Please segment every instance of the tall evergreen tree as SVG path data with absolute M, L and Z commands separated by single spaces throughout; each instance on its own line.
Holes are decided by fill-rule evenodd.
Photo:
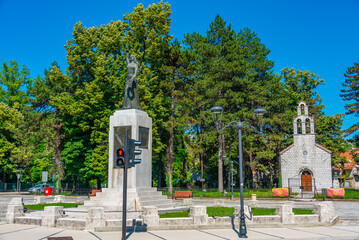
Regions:
M 359 90 L 358 92 L 359 86 L 359 63 L 354 62 L 353 66 L 349 67 L 344 75 L 345 79 L 344 83 L 342 83 L 343 89 L 341 89 L 342 94 L 340 94 L 340 95 L 345 102 L 346 100 L 345 109 L 347 110 L 345 114 L 348 115 L 354 115 L 355 117 L 359 117 Z M 346 130 L 345 131 L 347 135 L 355 133 L 359 128 L 359 123 L 355 123 L 357 124 L 354 124 Z

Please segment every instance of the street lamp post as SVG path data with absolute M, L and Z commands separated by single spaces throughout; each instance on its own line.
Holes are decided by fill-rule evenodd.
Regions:
M 255 109 L 253 112 L 257 115 L 259 123 L 259 127 L 260 131 L 257 131 L 252 125 L 247 122 L 241 122 L 240 120 L 237 122 L 233 121 L 228 124 L 221 129 L 219 129 L 223 111 L 223 107 L 215 106 L 210 109 L 212 116 L 213 120 L 215 123 L 217 132 L 220 133 L 225 129 L 230 126 L 235 127 L 238 132 L 238 156 L 240 184 L 240 217 L 239 238 L 247 238 L 247 232 L 245 222 L 244 206 L 243 191 L 244 186 L 243 171 L 243 167 L 242 144 L 242 132 L 245 124 L 256 132 L 262 134 L 264 123 L 264 115 L 266 112 L 266 110 L 262 108 Z M 263 121 L 260 119 L 263 118 Z
M 234 200 L 233 189 L 233 161 L 232 160 L 230 161 L 231 165 L 231 200 Z

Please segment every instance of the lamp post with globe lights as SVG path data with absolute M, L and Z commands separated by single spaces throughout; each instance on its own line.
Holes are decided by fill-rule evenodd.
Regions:
M 245 222 L 244 206 L 243 191 L 244 186 L 243 171 L 243 166 L 242 143 L 242 131 L 245 125 L 263 136 L 263 128 L 265 123 L 265 119 L 264 115 L 266 114 L 266 110 L 262 108 L 258 108 L 253 111 L 254 114 L 257 115 L 259 124 L 259 131 L 254 128 L 251 124 L 247 122 L 238 121 L 233 121 L 224 126 L 221 130 L 219 128 L 222 118 L 223 108 L 219 106 L 215 106 L 210 109 L 212 116 L 214 123 L 215 121 L 217 133 L 221 133 L 223 131 L 228 127 L 235 127 L 238 132 L 238 162 L 239 166 L 240 188 L 240 217 L 239 238 L 247 238 L 247 232 Z

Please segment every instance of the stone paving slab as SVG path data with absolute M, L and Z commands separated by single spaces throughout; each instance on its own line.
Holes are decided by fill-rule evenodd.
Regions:
M 215 229 L 211 230 L 204 230 L 207 232 L 215 235 L 220 236 L 226 239 L 238 239 L 239 237 L 238 229 L 234 230 L 224 231 L 226 232 L 219 230 L 221 229 Z M 267 240 L 276 239 L 281 239 L 276 236 L 272 236 L 261 232 L 256 230 L 257 229 L 248 229 L 247 227 L 247 235 L 249 239 L 269 239 Z
M 317 234 L 323 237 L 339 237 L 343 236 L 348 237 L 359 237 L 359 233 L 357 233 L 353 231 L 348 231 L 344 229 L 329 227 L 314 227 L 312 228 L 294 228 L 298 230 L 298 231 L 312 233 Z
M 323 235 L 310 232 L 305 232 L 298 229 L 292 228 L 257 228 L 255 229 L 251 229 L 251 231 L 255 231 L 259 233 L 265 234 L 269 236 L 276 237 L 280 239 L 285 239 L 289 238 L 296 239 L 316 239 L 324 237 Z
M 350 226 L 315 227 L 275 228 L 249 228 L 247 234 L 249 239 L 265 240 L 266 239 L 326 239 L 359 239 L 359 226 L 350 227 Z M 50 236 L 56 237 L 65 236 L 71 236 L 76 240 L 116 240 L 121 239 L 122 233 L 120 232 L 100 232 L 82 231 L 68 230 L 57 228 L 50 228 L 28 225 L 4 224 L 0 224 L 0 240 L 36 240 L 41 239 L 45 240 Z M 227 240 L 238 239 L 238 229 L 212 229 L 210 230 L 181 230 L 159 231 L 135 232 L 127 232 L 127 240 L 199 240 L 203 239 L 210 240 Z

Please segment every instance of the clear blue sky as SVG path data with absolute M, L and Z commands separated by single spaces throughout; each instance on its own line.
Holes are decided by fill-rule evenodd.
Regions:
M 275 61 L 274 73 L 286 67 L 312 71 L 327 82 L 317 90 L 326 106 L 325 111 L 328 115 L 345 112 L 344 104 L 339 95 L 345 72 L 355 62 L 359 62 L 359 0 L 303 0 L 299 1 L 277 0 L 273 1 L 263 0 L 227 0 L 222 1 L 206 0 L 168 0 L 172 7 L 172 18 L 171 32 L 176 38 L 183 39 L 184 34 L 194 32 L 204 34 L 218 13 L 237 32 L 247 26 L 256 33 L 271 52 L 268 59 Z M 56 1 L 42 0 L 29 1 L 25 0 L 0 0 L 0 61 L 14 60 L 21 64 L 25 64 L 30 70 L 32 76 L 43 75 L 44 68 L 48 68 L 53 61 L 57 61 L 63 69 L 67 68 L 65 45 L 67 40 L 71 39 L 74 23 L 81 21 L 87 27 L 104 25 L 113 20 L 121 20 L 125 13 L 132 12 L 134 7 L 141 1 L 145 7 L 154 2 L 147 0 L 140 1 L 134 0 L 104 0 L 100 1 L 88 0 L 60 0 Z M 348 127 L 359 119 L 347 116 L 344 122 L 344 128 Z

